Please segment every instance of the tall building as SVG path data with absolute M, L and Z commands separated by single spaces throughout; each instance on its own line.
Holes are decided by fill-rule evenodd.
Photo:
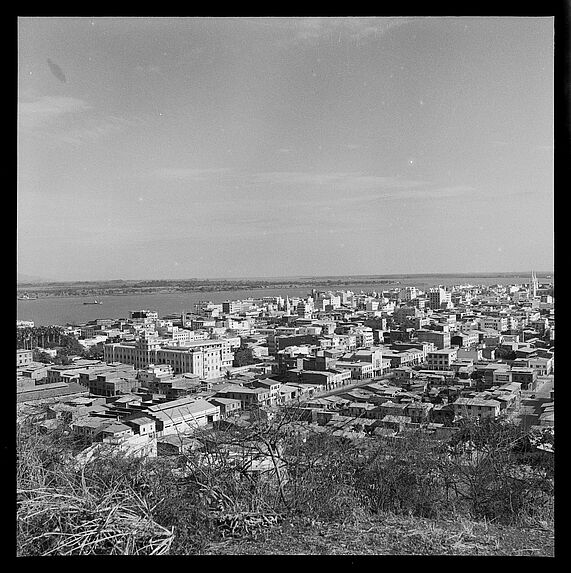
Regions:
M 429 304 L 432 309 L 438 309 L 442 308 L 443 303 L 451 303 L 451 293 L 441 286 L 435 288 L 431 288 L 428 293 L 428 300 Z
M 400 299 L 404 301 L 410 301 L 416 298 L 417 296 L 417 291 L 416 287 L 412 286 L 407 286 L 402 288 L 401 288 L 399 292 Z

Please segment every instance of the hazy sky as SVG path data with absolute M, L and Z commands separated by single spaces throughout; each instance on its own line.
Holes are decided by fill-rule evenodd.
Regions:
M 553 269 L 553 19 L 524 17 L 428 18 L 20 18 L 19 22 L 18 233 L 18 272 L 61 280 L 68 280 L 509 271 Z

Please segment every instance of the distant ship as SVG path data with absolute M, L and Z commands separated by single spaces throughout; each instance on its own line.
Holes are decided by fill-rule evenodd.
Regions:
M 84 306 L 85 305 L 102 304 L 102 302 L 100 301 L 95 300 L 91 301 L 83 302 Z

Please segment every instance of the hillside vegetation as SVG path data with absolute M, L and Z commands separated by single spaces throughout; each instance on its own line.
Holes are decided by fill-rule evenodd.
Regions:
M 517 426 L 501 421 L 468 422 L 448 442 L 437 442 L 416 431 L 401 438 L 352 440 L 326 432 L 315 432 L 295 420 L 292 411 L 286 410 L 270 421 L 260 421 L 248 428 L 224 431 L 202 430 L 197 437 L 201 447 L 184 455 L 144 459 L 110 454 L 80 467 L 73 457 L 79 448 L 65 427 L 50 434 L 41 434 L 31 422 L 18 424 L 18 523 L 17 555 L 134 554 L 208 555 L 213 554 L 344 554 L 553 555 L 553 455 L 536 449 Z M 251 472 L 253 462 L 265 463 L 263 473 Z

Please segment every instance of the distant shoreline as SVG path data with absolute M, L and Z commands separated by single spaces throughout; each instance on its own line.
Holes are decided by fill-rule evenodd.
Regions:
M 281 278 L 273 280 L 266 279 L 260 280 L 251 279 L 235 280 L 222 279 L 200 280 L 196 279 L 174 280 L 148 280 L 140 281 L 130 280 L 36 283 L 17 283 L 18 300 L 36 300 L 40 298 L 94 297 L 168 294 L 198 292 L 211 293 L 225 291 L 233 291 L 265 289 L 318 288 L 340 288 L 358 284 L 363 286 L 392 285 L 412 282 L 428 282 L 432 279 L 447 279 L 458 278 L 460 282 L 470 279 L 488 279 L 525 278 L 528 274 L 520 273 L 496 273 L 445 273 L 385 275 L 366 275 L 309 277 Z M 538 278 L 553 280 L 553 273 L 537 273 Z M 21 299 L 20 296 L 23 292 L 35 295 L 29 299 Z
M 120 285 L 187 284 L 211 284 L 220 283 L 229 284 L 254 283 L 259 284 L 303 281 L 318 282 L 325 280 L 340 280 L 361 281 L 365 279 L 373 280 L 386 279 L 400 279 L 443 277 L 447 278 L 460 277 L 503 278 L 529 276 L 531 271 L 511 272 L 499 272 L 449 273 L 425 273 L 368 275 L 297 275 L 278 277 L 243 277 L 221 278 L 190 278 L 168 279 L 118 279 L 83 281 L 53 281 L 43 280 L 29 281 L 17 280 L 18 288 L 25 286 L 29 288 L 72 285 L 112 285 L 116 287 Z M 536 271 L 538 278 L 552 277 L 555 271 Z

